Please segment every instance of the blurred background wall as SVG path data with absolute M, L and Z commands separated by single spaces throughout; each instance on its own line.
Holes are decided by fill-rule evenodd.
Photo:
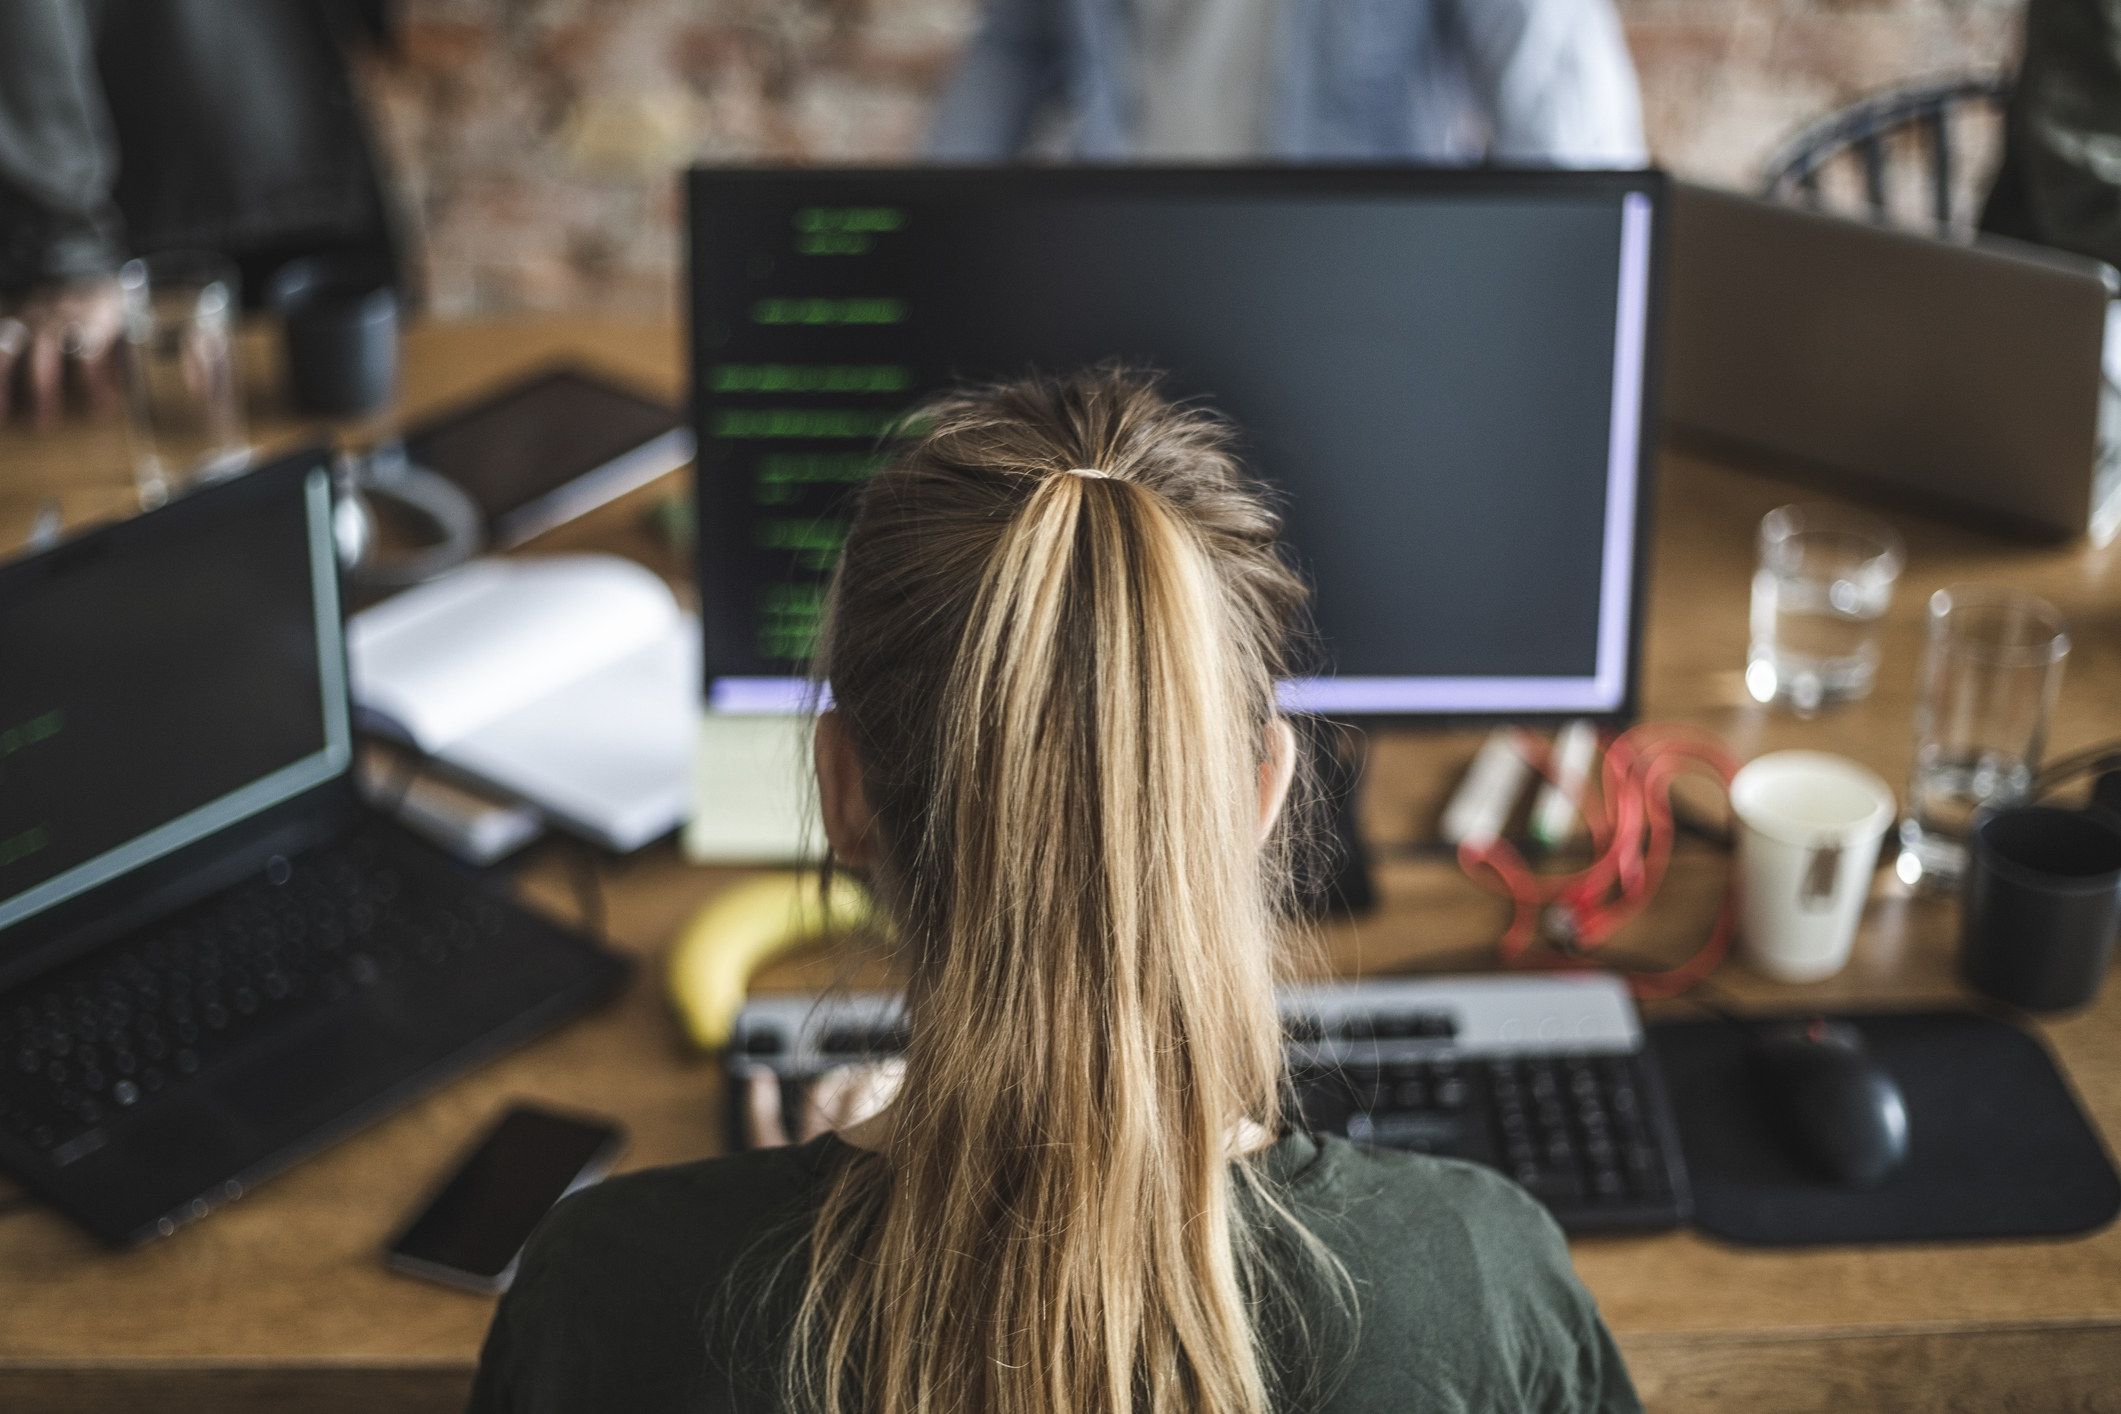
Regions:
M 363 76 L 405 209 L 416 267 L 434 313 L 459 314 L 586 308 L 654 313 L 675 309 L 679 263 L 677 170 L 693 160 L 892 160 L 916 154 L 933 99 L 976 20 L 978 0 L 401 0 L 398 46 L 365 62 Z M 1859 97 L 1931 78 L 1992 74 L 2015 66 L 2023 0 L 1617 0 L 1641 79 L 1648 136 L 1656 161 L 1686 178 L 1751 190 L 1769 156 L 1805 123 Z

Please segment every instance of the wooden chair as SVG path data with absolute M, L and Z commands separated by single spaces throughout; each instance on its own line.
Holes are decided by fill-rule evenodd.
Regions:
M 1969 126 L 1986 119 L 1991 148 L 2000 145 L 2000 123 L 2012 93 L 2009 78 L 1993 77 L 1956 80 L 1900 90 L 1865 99 L 1813 123 L 1785 145 L 1769 163 L 1761 194 L 1769 200 L 1826 210 L 1849 203 L 1830 200 L 1826 180 L 1839 168 L 1854 165 L 1861 180 L 1858 213 L 1879 224 L 1926 227 L 1941 235 L 1971 232 L 1986 186 L 1988 161 L 1973 165 L 1965 161 Z M 1926 220 L 1906 210 L 1910 205 L 1922 211 Z

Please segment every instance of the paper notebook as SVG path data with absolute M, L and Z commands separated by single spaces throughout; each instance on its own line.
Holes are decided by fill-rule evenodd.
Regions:
M 608 554 L 477 560 L 443 578 L 403 593 L 351 619 L 348 636 L 354 699 L 368 727 L 409 741 L 443 766 L 521 798 L 562 827 L 618 851 L 631 851 L 675 829 L 684 820 L 700 696 L 699 627 L 656 574 L 631 561 Z

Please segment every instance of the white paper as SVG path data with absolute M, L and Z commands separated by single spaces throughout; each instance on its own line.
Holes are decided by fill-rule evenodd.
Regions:
M 727 714 L 698 713 L 691 816 L 683 840 L 686 857 L 694 863 L 778 864 L 813 861 L 822 855 L 822 839 L 810 763 L 809 719 L 803 716 Z
M 614 555 L 579 555 L 474 562 L 441 579 L 412 589 L 354 617 L 347 628 L 354 700 L 364 709 L 387 718 L 423 750 L 436 754 L 454 741 L 663 638 L 681 613 L 668 587 L 647 568 Z
M 532 804 L 556 823 L 616 850 L 632 850 L 676 828 L 686 816 L 694 735 L 700 707 L 699 630 L 696 618 L 681 611 L 667 586 L 645 567 L 612 555 L 482 560 L 358 615 L 348 625 L 354 696 L 362 710 L 390 720 L 420 748 L 456 770 Z
M 502 786 L 540 806 L 553 820 L 616 851 L 631 851 L 679 827 L 689 805 L 689 770 L 700 694 L 699 629 L 695 617 L 681 613 L 658 640 L 464 736 L 436 754 L 453 767 Z

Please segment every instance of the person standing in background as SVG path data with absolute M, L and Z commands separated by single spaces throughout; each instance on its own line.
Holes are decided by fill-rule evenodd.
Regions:
M 113 275 L 127 257 L 174 249 L 214 250 L 234 260 L 253 299 L 272 270 L 296 256 L 331 250 L 367 251 L 394 271 L 396 248 L 369 136 L 354 95 L 345 46 L 386 36 L 386 0 L 0 0 L 0 423 L 21 397 L 41 422 L 56 414 L 68 373 L 93 388 L 105 378 L 120 313 Z
M 2121 0 L 2030 0 L 2027 10 L 2024 60 L 2006 122 L 2004 159 L 1981 217 L 1983 230 L 2082 254 L 2121 267 Z
M 1498 163 L 1629 168 L 1646 162 L 1637 76 L 1610 0 L 1084 0 L 993 0 L 941 104 L 927 153 L 942 160 L 1002 160 L 1028 154 L 1092 160 L 1393 160 L 1448 164 Z

